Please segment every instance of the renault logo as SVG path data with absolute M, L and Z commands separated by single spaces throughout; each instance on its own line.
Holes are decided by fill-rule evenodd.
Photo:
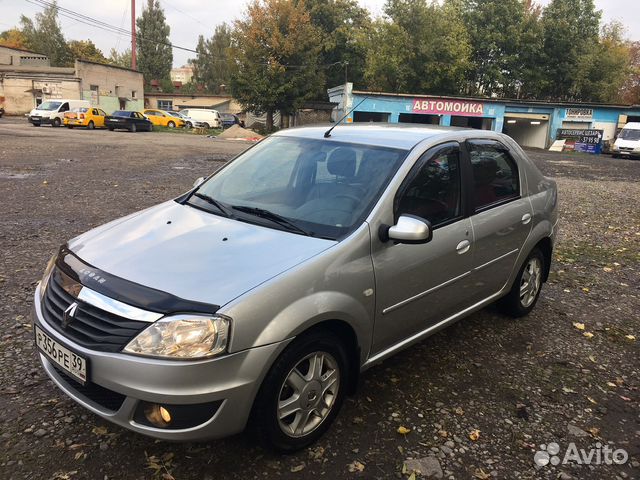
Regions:
M 64 311 L 62 321 L 62 327 L 66 329 L 73 320 L 78 306 L 78 304 L 74 302 Z

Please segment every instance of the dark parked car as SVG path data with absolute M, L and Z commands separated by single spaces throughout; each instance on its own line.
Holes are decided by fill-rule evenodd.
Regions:
M 222 128 L 225 129 L 230 127 L 234 125 L 238 125 L 242 127 L 244 127 L 244 121 L 240 120 L 238 116 L 231 114 L 221 113 Z
M 153 123 L 141 113 L 136 111 L 116 111 L 105 118 L 105 124 L 110 131 L 117 129 L 126 129 L 132 132 L 135 132 L 139 130 L 152 131 L 153 127 Z
M 5 112 L 4 108 L 2 107 L 0 107 L 0 118 L 2 117 Z

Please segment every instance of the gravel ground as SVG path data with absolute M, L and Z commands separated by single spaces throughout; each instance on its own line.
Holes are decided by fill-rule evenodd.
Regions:
M 452 478 L 593 479 L 640 478 L 640 367 L 639 363 L 640 309 L 640 162 L 592 156 L 529 152 L 544 173 L 558 180 L 561 203 L 561 235 L 550 279 L 534 312 L 517 322 L 487 308 L 364 373 L 357 394 L 349 398 L 332 430 L 314 446 L 295 455 L 279 456 L 262 450 L 248 434 L 210 443 L 180 444 L 155 441 L 106 423 L 68 399 L 48 380 L 36 360 L 29 317 L 33 291 L 48 258 L 65 240 L 92 227 L 175 196 L 188 189 L 195 178 L 213 170 L 246 147 L 248 143 L 177 134 L 88 131 L 29 127 L 17 119 L 0 119 L 0 279 L 2 332 L 0 339 L 0 475 L 4 479 L 110 479 L 329 478 L 411 478 L 412 471 L 420 470 L 416 477 Z M 625 449 L 630 459 L 623 465 L 564 465 L 535 467 L 533 454 L 552 441 L 560 445 L 561 457 L 571 441 L 580 449 L 611 447 Z

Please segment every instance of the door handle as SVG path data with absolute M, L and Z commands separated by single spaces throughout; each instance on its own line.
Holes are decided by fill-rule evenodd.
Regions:
M 527 213 L 523 215 L 521 220 L 524 225 L 528 224 L 531 220 L 532 217 L 530 213 Z
M 469 251 L 471 244 L 469 240 L 463 240 L 457 245 L 456 249 L 458 254 L 463 254 Z

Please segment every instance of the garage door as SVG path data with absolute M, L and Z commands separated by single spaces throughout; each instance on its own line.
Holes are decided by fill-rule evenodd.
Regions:
M 503 132 L 511 137 L 522 147 L 538 148 L 542 149 L 546 148 L 549 134 L 549 115 L 541 114 L 516 114 L 506 113 L 503 128 Z

